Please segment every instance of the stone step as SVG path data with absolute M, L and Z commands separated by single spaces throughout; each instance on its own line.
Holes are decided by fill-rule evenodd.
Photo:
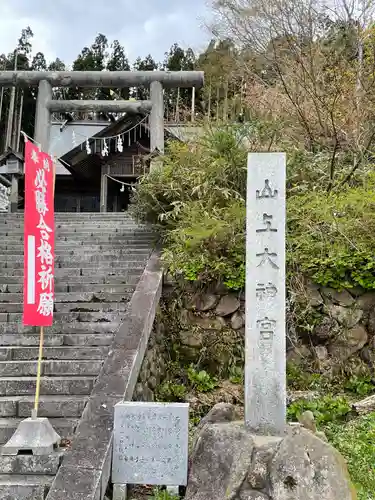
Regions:
M 113 312 L 126 311 L 128 307 L 128 302 L 124 301 L 120 302 L 114 302 L 115 298 L 113 301 L 103 302 L 76 302 L 56 303 L 55 308 L 56 312 Z
M 86 231 L 90 230 L 105 229 L 103 230 L 115 229 L 121 230 L 124 228 L 140 228 L 140 225 L 134 222 L 130 221 L 94 221 L 90 220 L 84 221 L 69 221 L 55 220 L 55 229 L 68 230 L 77 230 L 82 229 Z M 10 222 L 0 221 L 0 230 L 19 230 L 24 229 L 24 221 L 14 221 Z
M 136 269 L 138 270 L 145 267 L 147 260 L 143 255 L 141 258 L 133 261 L 128 261 L 124 260 L 99 262 L 89 261 L 79 262 L 73 258 L 65 259 L 64 262 L 56 262 L 55 273 L 57 269 L 63 269 L 76 275 L 78 274 L 83 275 L 88 275 L 90 276 L 95 275 L 95 271 L 99 273 L 99 275 L 108 274 L 117 270 L 117 274 L 126 269 Z M 24 272 L 23 267 L 23 259 L 19 262 L 8 262 L 0 261 L 0 274 L 3 275 L 12 274 L 12 270 L 18 271 L 16 275 L 18 275 Z M 56 278 L 60 274 L 55 274 Z M 66 273 L 62 273 L 63 277 Z M 68 271 L 72 269 L 75 271 Z M 84 271 L 87 274 L 83 274 Z
M 130 231 L 121 234 L 117 233 L 103 234 L 88 233 L 84 234 L 84 233 L 57 234 L 55 238 L 55 242 L 66 242 L 72 244 L 82 244 L 83 241 L 87 244 L 95 244 L 118 243 L 136 239 L 139 241 L 145 241 L 149 242 L 155 240 L 155 235 L 149 232 L 139 232 Z M 6 235 L 2 234 L 2 239 L 8 246 L 14 244 L 24 243 L 24 237 L 20 234 L 15 235 L 11 234 Z
M 131 293 L 134 291 L 135 286 L 130 284 L 92 283 L 81 283 L 65 284 L 55 283 L 55 292 L 58 293 L 83 292 L 102 293 L 122 293 L 125 291 Z M 23 293 L 24 285 L 20 283 L 16 285 L 12 284 L 4 285 L 0 286 L 0 293 Z
M 15 475 L 0 475 L 0 496 L 1 500 L 45 500 L 53 481 L 53 476 L 41 475 Z
M 121 241 L 113 243 L 108 242 L 99 244 L 89 244 L 77 241 L 69 242 L 70 241 L 58 242 L 55 246 L 55 251 L 57 255 L 68 254 L 71 252 L 86 252 L 94 253 L 102 250 L 106 252 L 113 251 L 117 252 L 119 250 L 132 252 L 142 250 L 146 251 L 152 249 L 152 241 L 138 241 L 136 240 L 129 242 L 125 240 L 124 242 Z M 6 255 L 15 254 L 23 256 L 24 254 L 24 246 L 23 242 L 19 242 L 10 246 L 9 243 L 0 245 L 0 254 Z
M 79 362 L 86 360 L 95 361 L 99 360 L 101 361 L 105 359 L 109 351 L 109 346 L 101 347 L 90 347 L 84 346 L 80 348 L 76 346 L 62 346 L 58 347 L 45 347 L 43 350 L 43 360 L 79 360 Z M 10 346 L 8 347 L 0 347 L 0 361 L 36 360 L 38 359 L 39 349 L 35 347 Z
M 63 396 L 68 394 L 73 395 L 88 396 L 91 392 L 95 381 L 95 377 L 67 376 L 63 377 L 42 377 L 41 380 L 40 395 L 59 395 Z M 34 396 L 35 394 L 36 382 L 36 377 L 4 377 L 0 379 L 0 396 L 20 396 L 27 395 Z
M 50 418 L 72 418 L 81 417 L 89 396 L 61 396 L 45 396 L 40 397 L 39 401 L 38 416 Z M 35 396 L 10 397 L 0 397 L 0 417 L 5 418 L 13 417 L 26 418 L 30 416 L 34 405 Z
M 147 235 L 138 235 L 140 236 L 129 237 L 125 236 L 122 238 L 117 238 L 112 241 L 106 240 L 101 241 L 98 239 L 92 239 L 86 240 L 82 239 L 55 239 L 55 248 L 58 250 L 65 250 L 70 248 L 74 250 L 77 249 L 88 248 L 86 249 L 97 248 L 110 249 L 133 247 L 133 246 L 143 248 L 147 246 L 152 245 L 157 242 L 157 238 Z M 10 243 L 7 237 L 0 242 L 0 249 L 4 250 L 11 250 L 12 248 L 19 249 L 23 252 L 24 246 L 24 241 L 14 241 Z
M 44 339 L 45 347 L 75 346 L 80 347 L 95 347 L 110 346 L 113 340 L 113 334 L 109 333 L 95 334 L 91 333 L 81 334 L 49 334 L 46 328 Z M 24 347 L 28 346 L 33 347 L 39 346 L 39 333 L 34 333 L 32 334 L 0 334 L 0 345 L 4 347 L 9 346 L 15 346 Z
M 96 284 L 114 284 L 135 285 L 138 283 L 141 273 L 138 269 L 132 273 L 127 270 L 125 276 L 106 276 L 94 274 L 92 277 L 79 276 L 72 276 L 64 279 L 59 277 L 55 278 L 55 286 L 67 286 L 71 284 L 81 284 L 85 285 Z M 21 276 L 0 276 L 0 291 L 4 294 L 7 290 L 7 285 L 23 285 L 24 281 L 24 277 L 20 275 Z
M 56 293 L 54 299 L 54 303 L 65 302 L 121 302 L 128 301 L 132 294 L 132 290 L 126 290 L 121 293 L 116 293 L 104 292 L 100 293 L 82 292 L 60 293 Z M 0 293 L 0 304 L 19 303 L 23 303 L 23 293 Z M 12 311 L 4 311 L 0 309 L 0 312 L 14 312 Z
M 67 267 L 76 267 L 78 263 L 84 265 L 89 264 L 101 265 L 106 264 L 112 267 L 115 267 L 121 263 L 121 267 L 126 267 L 129 265 L 129 261 L 134 262 L 146 262 L 150 254 L 149 249 L 145 252 L 120 253 L 112 253 L 108 254 L 100 251 L 91 255 L 84 253 L 76 253 L 72 254 L 56 255 L 55 260 L 55 266 L 60 268 Z M 24 255 L 3 255 L 0 264 L 1 268 L 8 268 L 13 266 L 17 266 L 24 263 Z
M 99 267 L 98 265 L 88 267 L 87 263 L 83 266 L 59 268 L 55 268 L 55 279 L 64 280 L 70 282 L 70 276 L 79 277 L 92 278 L 93 276 L 102 278 L 121 277 L 125 277 L 136 274 L 140 275 L 144 271 L 145 264 L 138 262 L 128 267 L 117 266 L 118 268 L 109 267 L 108 265 Z M 19 266 L 0 271 L 0 275 L 4 277 L 24 277 L 24 268 Z
M 63 376 L 67 375 L 78 376 L 97 376 L 101 370 L 102 364 L 102 360 L 86 360 L 75 359 L 71 360 L 43 360 L 41 368 L 43 376 Z M 15 361 L 0 361 L 0 377 L 13 377 L 36 376 L 37 370 L 37 360 L 17 360 Z
M 126 304 L 130 301 L 131 293 L 128 297 L 123 294 L 94 294 L 94 299 L 83 302 L 81 298 L 81 295 L 88 292 L 71 292 L 73 293 L 63 295 L 72 295 L 64 302 L 55 302 L 54 307 L 55 311 L 59 312 L 74 311 L 72 312 L 84 311 L 85 307 L 89 311 L 101 311 L 109 312 L 113 310 L 122 310 L 121 309 L 120 304 Z M 17 302 L 0 302 L 0 313 L 18 313 L 23 312 L 23 304 L 21 299 L 24 295 L 20 293 L 17 298 Z M 117 309 L 114 309 L 113 306 L 108 307 L 104 304 L 111 303 L 115 303 L 116 299 L 118 304 Z M 68 304 L 68 307 L 61 307 L 61 304 Z M 16 295 L 14 294 L 7 293 L 3 295 Z M 78 300 L 78 302 L 74 302 L 74 300 Z M 102 304 L 102 308 L 98 306 Z
M 133 247 L 127 248 L 121 248 L 104 250 L 93 248 L 91 249 L 81 248 L 74 250 L 69 250 L 59 253 L 56 252 L 56 261 L 68 258 L 76 258 L 82 261 L 89 260 L 97 261 L 98 260 L 107 260 L 128 258 L 130 260 L 134 260 L 132 256 L 136 258 L 139 256 L 148 256 L 152 250 L 148 247 L 137 249 Z M 12 262 L 13 261 L 23 261 L 24 256 L 23 252 L 17 253 L 14 249 L 13 253 L 4 253 L 2 257 L 2 261 Z
M 129 219 L 133 220 L 132 214 L 128 211 L 110 212 L 87 211 L 82 212 L 72 211 L 55 211 L 55 217 L 64 219 L 73 218 L 81 219 L 84 218 L 89 218 L 91 217 L 101 219 L 110 218 L 117 219 L 115 218 L 124 219 Z M 5 218 L 23 218 L 24 214 L 24 211 L 20 210 L 19 211 L 10 213 L 8 212 L 2 212 L 1 216 Z
M 78 220 L 70 219 L 65 219 L 60 217 L 55 217 L 55 226 L 80 226 L 85 227 L 86 225 L 90 227 L 100 226 L 103 227 L 117 227 L 127 226 L 144 227 L 147 225 L 139 223 L 134 220 L 127 218 L 129 219 L 76 219 Z M 3 225 L 13 227 L 23 227 L 24 223 L 24 219 L 14 219 L 10 220 L 0 218 L 0 227 Z
M 57 239 L 65 237 L 69 238 L 74 236 L 78 238 L 90 237 L 101 238 L 107 237 L 108 238 L 121 238 L 124 236 L 134 236 L 140 234 L 146 234 L 151 235 L 150 230 L 148 229 L 141 229 L 137 227 L 128 226 L 117 229 L 115 228 L 100 228 L 90 229 L 85 227 L 81 228 L 61 229 L 56 229 L 55 234 L 55 238 Z M 0 236 L 19 237 L 23 239 L 24 235 L 24 228 L 13 228 L 5 226 L 4 228 L 0 228 Z
M 47 328 L 50 334 L 90 334 L 115 333 L 118 329 L 121 323 L 120 321 L 106 322 L 72 322 L 67 324 L 55 323 Z M 39 330 L 39 327 L 31 326 L 27 326 L 17 323 L 0 323 L 0 334 L 32 334 Z
M 56 212 L 54 219 L 56 224 L 69 224 L 79 226 L 86 224 L 97 225 L 97 224 L 106 225 L 119 225 L 132 224 L 138 227 L 147 227 L 147 224 L 138 222 L 133 219 L 127 218 L 69 218 L 59 217 Z M 0 214 L 0 224 L 5 225 L 22 225 L 23 227 L 24 222 L 24 218 L 12 218 L 10 217 L 5 219 L 1 217 L 1 212 Z
M 70 211 L 55 211 L 55 218 L 60 218 L 65 219 L 74 218 L 81 219 L 86 218 L 107 219 L 125 219 L 134 220 L 131 213 L 128 211 L 110 212 L 86 211 L 82 212 Z M 24 211 L 20 210 L 16 212 L 2 212 L 0 217 L 7 218 L 24 218 Z
M 98 311 L 96 312 L 102 311 L 106 312 L 123 311 L 127 309 L 128 299 L 121 302 L 112 302 L 117 299 L 115 295 L 109 302 L 102 302 L 99 301 L 95 302 L 63 302 L 54 304 L 54 308 L 56 312 L 82 312 L 86 311 L 91 312 Z M 0 302 L 0 313 L 23 313 L 23 303 L 19 302 L 16 303 Z
M 121 321 L 125 314 L 125 311 L 115 311 L 111 312 L 101 311 L 92 311 L 86 312 L 82 311 L 78 312 L 54 312 L 54 321 L 61 323 L 78 322 L 117 322 Z M 22 322 L 23 318 L 23 313 L 0 313 L 0 324 L 7 322 L 11 323 Z
M 64 259 L 64 263 L 60 261 L 56 263 L 56 268 L 65 270 L 74 269 L 82 269 L 82 272 L 90 273 L 89 276 L 95 275 L 96 271 L 100 274 L 114 272 L 122 272 L 128 269 L 144 269 L 148 260 L 148 256 L 141 256 L 135 260 L 109 260 L 101 262 L 102 261 L 77 261 L 73 258 L 69 259 Z
M 91 235 L 95 239 L 108 238 L 112 237 L 116 239 L 126 236 L 133 239 L 136 236 L 143 236 L 154 237 L 158 234 L 152 227 L 130 226 L 123 226 L 118 228 L 114 227 L 106 230 L 102 228 L 96 229 L 91 228 L 85 224 L 81 226 L 73 226 L 69 229 L 60 228 L 56 228 L 55 235 L 58 237 L 55 239 L 59 239 L 58 236 L 75 236 L 77 239 L 80 235 L 85 234 Z M 0 229 L 1 233 L 6 233 L 10 236 L 24 239 L 24 227 L 12 229 L 12 226 L 3 225 Z
M 49 333 L 68 334 L 73 334 L 80 333 L 78 334 L 97 333 L 115 333 L 118 329 L 120 325 L 120 321 L 114 322 L 74 322 L 65 324 L 55 323 L 47 328 Z M 0 323 L 0 334 L 15 334 L 36 333 L 34 332 L 40 328 L 33 326 L 27 326 L 17 323 Z
M 56 452 L 50 455 L 42 455 L 38 456 L 32 455 L 24 455 L 12 456 L 0 455 L 0 475 L 5 474 L 45 475 L 50 476 L 55 476 L 63 458 L 64 452 L 60 451 L 61 452 Z
M 67 439 L 71 439 L 74 433 L 76 427 L 78 423 L 78 419 L 68 418 L 67 419 L 61 418 L 49 418 L 50 422 L 54 429 L 59 434 L 61 438 Z M 0 445 L 6 444 L 13 435 L 22 419 L 20 418 L 0 418 Z

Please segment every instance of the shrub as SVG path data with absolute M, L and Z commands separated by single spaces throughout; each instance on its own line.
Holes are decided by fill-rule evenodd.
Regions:
M 317 283 L 339 289 L 360 286 L 366 289 L 375 289 L 375 262 L 373 248 L 373 236 L 375 232 L 375 181 L 371 177 L 365 185 L 357 187 L 347 187 L 338 192 L 327 193 L 323 191 L 309 192 L 308 194 L 290 197 L 288 204 L 288 230 L 287 234 L 288 248 L 288 262 L 290 270 L 298 268 L 301 272 L 310 277 Z
M 375 484 L 375 470 L 374 466 L 375 460 L 375 449 L 374 445 L 375 435 L 375 413 L 370 413 L 343 425 L 336 423 L 329 424 L 324 430 L 331 443 L 343 454 L 347 461 L 351 478 L 358 492 L 358 500 L 370 500 L 374 498 Z
M 164 237 L 164 250 L 163 259 L 166 267 L 173 273 L 180 274 L 186 279 L 192 281 L 222 281 L 231 289 L 241 289 L 244 285 L 245 274 L 244 270 L 245 254 L 244 242 L 245 226 L 246 156 L 243 139 L 247 132 L 247 128 L 222 126 L 214 130 L 207 129 L 206 133 L 196 144 L 190 145 L 173 142 L 169 143 L 163 166 L 154 170 L 142 179 L 134 195 L 132 213 L 140 220 L 156 224 L 161 230 Z
M 170 142 L 162 167 L 157 168 L 142 179 L 135 192 L 132 208 L 133 213 L 138 219 L 156 224 L 161 230 L 164 240 L 163 262 L 171 273 L 182 276 L 186 280 L 206 284 L 211 281 L 224 283 L 229 289 L 238 290 L 244 288 L 245 280 L 246 157 L 246 148 L 251 147 L 247 134 L 255 134 L 256 127 L 253 123 L 246 126 L 223 126 L 213 130 L 207 129 L 203 137 L 194 143 L 187 144 Z M 370 174 L 363 175 L 361 182 L 356 178 L 352 178 L 352 184 L 327 193 L 327 179 L 320 173 L 325 170 L 329 156 L 324 151 L 314 154 L 293 148 L 286 152 L 288 158 L 287 243 L 287 261 L 289 276 L 299 271 L 317 283 L 339 289 L 360 286 L 366 289 L 375 289 L 375 263 L 372 240 L 375 228 L 375 177 Z M 342 169 L 347 163 L 346 155 L 341 155 Z
M 312 400 L 297 400 L 288 407 L 288 418 L 291 420 L 296 420 L 304 411 L 309 410 L 313 413 L 318 426 L 332 422 L 341 421 L 345 420 L 351 409 L 349 402 L 343 397 L 335 397 L 328 395 L 320 399 Z

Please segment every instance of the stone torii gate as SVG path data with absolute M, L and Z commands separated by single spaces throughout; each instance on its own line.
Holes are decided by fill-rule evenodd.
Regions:
M 164 153 L 164 103 L 163 88 L 185 88 L 190 87 L 201 88 L 204 83 L 204 73 L 197 71 L 180 71 L 176 72 L 162 71 L 145 71 L 141 72 L 123 71 L 104 72 L 94 71 L 65 71 L 59 72 L 25 71 L 0 71 L 0 87 L 23 86 L 38 86 L 38 94 L 36 106 L 35 128 L 34 139 L 44 151 L 48 152 L 49 141 L 51 128 L 51 113 L 56 112 L 86 111 L 101 112 L 121 112 L 136 113 L 150 111 L 150 133 L 151 151 L 157 150 Z M 150 87 L 150 101 L 131 101 L 121 100 L 115 101 L 93 100 L 53 100 L 52 95 L 52 87 L 110 88 L 126 88 L 143 86 Z M 16 176 L 12 184 L 11 205 L 16 206 L 18 194 L 18 182 L 15 182 Z

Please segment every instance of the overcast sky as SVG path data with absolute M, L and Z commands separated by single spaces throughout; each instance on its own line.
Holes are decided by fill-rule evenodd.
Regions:
M 190 46 L 197 51 L 204 48 L 209 37 L 203 23 L 208 17 L 207 0 L 0 0 L 0 53 L 7 53 L 14 49 L 22 29 L 29 25 L 34 32 L 33 53 L 40 51 L 45 54 L 47 61 L 54 60 L 57 56 L 66 63 L 71 64 L 83 47 L 91 44 L 98 33 L 104 33 L 110 41 L 118 38 L 126 49 L 129 59 L 133 60 L 138 56 L 145 56 L 150 52 L 157 61 L 164 59 L 164 54 L 175 41 L 185 47 Z

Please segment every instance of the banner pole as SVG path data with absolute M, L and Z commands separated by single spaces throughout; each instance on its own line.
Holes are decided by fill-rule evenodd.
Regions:
M 35 399 L 34 408 L 32 412 L 32 418 L 37 418 L 38 412 L 39 401 L 40 391 L 41 371 L 42 367 L 43 347 L 44 341 L 44 328 L 42 325 L 40 328 L 40 335 L 39 352 L 37 368 L 37 375 L 36 386 Z

